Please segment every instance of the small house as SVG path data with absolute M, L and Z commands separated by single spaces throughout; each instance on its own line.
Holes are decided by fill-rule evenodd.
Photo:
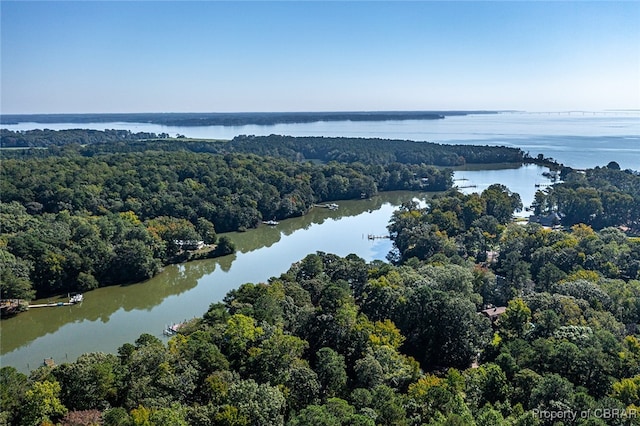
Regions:
M 481 311 L 480 313 L 484 315 L 491 320 L 492 323 L 495 323 L 499 317 L 501 315 L 506 312 L 506 307 L 504 306 L 500 306 L 502 307 L 492 307 Z
M 174 243 L 183 250 L 198 250 L 203 248 L 204 246 L 204 241 L 188 240 L 174 240 Z
M 548 227 L 553 227 L 559 225 L 561 221 L 561 217 L 555 212 L 545 215 L 532 215 L 528 218 L 530 223 L 538 223 L 543 226 Z

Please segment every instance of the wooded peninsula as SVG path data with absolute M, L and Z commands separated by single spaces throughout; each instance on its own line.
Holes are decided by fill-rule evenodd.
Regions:
M 374 139 L 264 137 L 240 136 L 230 141 L 200 141 L 160 138 L 152 134 L 134 134 L 124 131 L 46 131 L 2 132 L 3 146 L 34 146 L 28 149 L 2 150 L 4 159 L 0 177 L 3 253 L 7 265 L 3 270 L 3 298 L 22 299 L 85 291 L 101 286 L 141 281 L 156 274 L 164 264 L 187 260 L 190 256 L 179 242 L 198 241 L 217 247 L 207 253 L 211 256 L 227 254 L 234 250 L 228 238 L 217 239 L 216 233 L 250 229 L 267 220 L 278 220 L 305 214 L 314 204 L 346 199 L 369 197 L 380 191 L 404 190 L 443 191 L 452 187 L 452 170 L 436 166 L 473 163 L 521 162 L 524 154 L 518 149 L 502 147 L 458 146 Z
M 447 116 L 456 116 L 472 114 L 498 114 L 496 111 L 363 111 L 352 112 L 267 112 L 227 113 L 123 113 L 101 114 L 6 114 L 0 115 L 0 124 L 16 124 L 21 122 L 54 123 L 111 123 L 116 122 L 139 123 L 149 123 L 173 126 L 210 126 L 217 125 L 226 126 L 257 125 L 269 125 L 287 123 L 308 123 L 324 121 L 379 121 L 402 120 L 420 120 L 443 119 Z
M 196 141 L 157 137 L 122 137 L 89 131 L 53 131 L 51 140 L 39 133 L 2 131 L 3 146 L 41 147 L 2 151 L 0 222 L 0 280 L 3 298 L 25 298 L 143 280 L 155 274 L 163 264 L 186 259 L 181 241 L 202 240 L 220 254 L 234 250 L 231 243 L 216 236 L 220 232 L 253 228 L 263 220 L 304 215 L 315 203 L 370 196 L 379 191 L 403 189 L 436 192 L 426 207 L 406 202 L 390 219 L 388 230 L 394 247 L 386 263 L 317 252 L 267 282 L 241 285 L 200 317 L 182 325 L 167 344 L 147 333 L 119 348 L 116 354 L 90 353 L 63 365 L 42 367 L 25 376 L 11 366 L 0 369 L 0 424 L 123 425 L 557 425 L 560 412 L 568 425 L 634 424 L 640 404 L 640 238 L 630 236 L 640 228 L 640 174 L 615 165 L 581 171 L 561 167 L 562 182 L 537 192 L 533 209 L 537 216 L 556 215 L 556 228 L 512 222 L 513 212 L 523 207 L 519 195 L 496 183 L 480 193 L 465 195 L 453 189 L 451 166 L 472 163 L 523 162 L 533 160 L 516 148 L 460 146 L 373 139 L 266 137 L 240 136 L 231 141 Z

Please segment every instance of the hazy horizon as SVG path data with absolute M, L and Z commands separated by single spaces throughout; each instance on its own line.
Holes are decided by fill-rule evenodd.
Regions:
M 450 109 L 396 110 L 299 110 L 265 111 L 253 111 L 249 110 L 243 111 L 139 111 L 83 112 L 42 112 L 16 113 L 0 112 L 0 116 L 48 116 L 81 115 L 140 115 L 183 114 L 204 115 L 209 114 L 232 115 L 236 114 L 240 115 L 259 114 L 308 114 L 351 113 L 355 114 L 364 113 L 378 114 L 387 113 L 414 113 L 418 112 L 427 113 L 457 113 L 476 114 L 491 113 L 536 114 L 568 114 L 577 113 L 613 114 L 618 113 L 625 114 L 640 113 L 640 108 L 583 109 L 547 110 L 533 110 L 503 109 L 499 110 L 483 108 L 475 109 Z
M 33 2 L 3 1 L 1 13 L 1 80 L 0 111 L 3 115 L 20 114 L 196 113 L 418 111 L 521 111 L 530 112 L 640 110 L 640 2 L 625 1 L 593 2 L 474 2 L 388 1 L 366 2 L 222 2 L 99 2 Z

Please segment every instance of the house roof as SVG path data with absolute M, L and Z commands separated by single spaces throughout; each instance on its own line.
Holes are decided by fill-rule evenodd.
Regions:
M 495 319 L 506 311 L 506 307 L 504 306 L 500 306 L 502 307 L 494 307 L 486 309 L 481 311 L 481 313 L 485 315 L 489 318 L 493 320 Z

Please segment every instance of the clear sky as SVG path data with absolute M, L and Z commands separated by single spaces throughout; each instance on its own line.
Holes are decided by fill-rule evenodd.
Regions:
M 590 1 L 548 2 L 535 1 L 485 2 L 440 1 L 315 2 L 129 1 L 42 2 L 1 0 L 1 113 L 164 112 L 315 111 L 485 109 L 514 109 L 536 111 L 624 109 L 640 109 L 640 1 Z

